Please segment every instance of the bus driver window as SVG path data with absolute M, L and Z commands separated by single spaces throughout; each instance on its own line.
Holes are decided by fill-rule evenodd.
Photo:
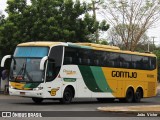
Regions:
M 46 82 L 53 81 L 51 80 L 55 79 L 56 75 L 55 62 L 51 61 L 48 61 L 47 71 L 46 76 Z

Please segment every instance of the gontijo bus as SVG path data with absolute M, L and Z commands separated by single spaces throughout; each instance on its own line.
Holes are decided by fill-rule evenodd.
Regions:
M 72 100 L 72 98 L 97 98 L 97 100 L 101 102 L 105 102 L 113 100 L 116 98 L 128 102 L 140 102 L 141 98 L 152 97 L 156 95 L 157 78 L 156 55 L 149 53 L 143 53 L 127 51 L 121 51 L 118 47 L 112 46 L 102 45 L 90 43 L 74 43 L 52 42 L 29 42 L 17 45 L 17 46 L 13 55 L 8 55 L 4 56 L 1 62 L 1 66 L 4 67 L 6 59 L 11 58 L 12 60 L 10 71 L 9 82 L 9 94 L 14 95 L 26 97 L 30 97 L 35 103 L 39 103 L 46 99 L 54 99 L 59 100 L 63 103 L 70 103 Z

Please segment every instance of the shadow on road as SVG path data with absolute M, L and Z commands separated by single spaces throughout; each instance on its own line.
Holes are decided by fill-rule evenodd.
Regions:
M 33 106 L 31 105 L 39 105 L 37 106 L 42 105 L 40 106 L 45 105 L 43 106 L 52 105 L 83 105 L 87 104 L 85 105 L 94 104 L 100 105 L 100 104 L 104 105 L 115 106 L 130 105 L 135 105 L 133 106 L 138 105 L 152 105 L 153 103 L 154 102 L 150 101 L 142 101 L 139 103 L 125 103 L 117 100 L 112 102 L 109 102 L 101 103 L 95 100 L 96 101 L 78 100 L 74 100 L 72 103 L 68 104 L 63 104 L 61 103 L 57 100 L 44 100 L 42 103 L 38 104 L 34 103 L 32 100 L 28 100 L 28 98 L 26 102 L 25 98 L 22 102 L 22 100 L 20 101 L 16 101 L 15 103 L 15 101 L 10 104 L 18 104 L 29 105 Z M 155 105 L 157 105 L 155 104 L 159 105 L 159 103 L 154 103 Z

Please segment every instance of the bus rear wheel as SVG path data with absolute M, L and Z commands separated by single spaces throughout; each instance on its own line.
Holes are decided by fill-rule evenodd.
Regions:
M 132 88 L 129 88 L 126 93 L 126 95 L 125 99 L 122 100 L 126 100 L 124 101 L 130 103 L 133 102 L 134 98 L 134 92 Z
M 42 103 L 43 99 L 44 98 L 32 98 L 33 102 L 37 103 L 38 104 Z
M 69 88 L 67 87 L 64 91 L 63 96 L 64 97 L 60 99 L 60 102 L 64 104 L 68 104 L 71 103 L 73 96 L 73 91 Z
M 138 103 L 139 101 L 140 103 L 142 96 L 143 98 L 143 93 L 142 89 L 138 88 L 136 91 L 135 95 L 134 96 L 134 102 Z

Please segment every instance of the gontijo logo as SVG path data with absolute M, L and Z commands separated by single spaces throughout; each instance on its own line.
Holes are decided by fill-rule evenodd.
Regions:
M 112 71 L 112 77 L 116 77 L 125 78 L 137 78 L 137 72 L 133 72 L 121 71 Z
M 70 70 L 63 69 L 65 70 L 62 71 L 68 75 L 75 75 L 76 73 L 76 71 Z

